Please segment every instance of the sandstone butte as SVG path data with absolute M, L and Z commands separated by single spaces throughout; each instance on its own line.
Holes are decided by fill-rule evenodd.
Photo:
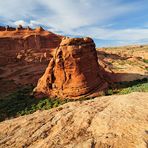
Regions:
M 87 101 L 80 101 L 70 102 L 63 105 L 59 107 L 50 110 L 42 111 L 38 111 L 32 114 L 23 116 L 13 119 L 4 121 L 0 123 L 0 148 L 26 148 L 24 147 L 32 148 L 147 148 L 148 146 L 148 93 L 144 93 L 133 93 L 126 95 L 115 95 L 95 98 L 95 99 Z
M 56 49 L 50 62 L 45 72 L 38 82 L 37 86 L 34 90 L 34 92 L 35 96 L 39 97 L 43 95 L 43 94 L 49 96 L 56 96 L 62 98 L 77 98 L 89 96 L 98 96 L 101 91 L 101 93 L 107 88 L 108 84 L 105 80 L 104 80 L 101 69 L 99 69 L 97 54 L 95 47 L 95 44 L 91 38 L 67 38 L 67 37 L 62 39 L 60 46 Z

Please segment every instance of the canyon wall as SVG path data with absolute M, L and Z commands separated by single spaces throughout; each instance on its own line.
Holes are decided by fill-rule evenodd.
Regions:
M 48 53 L 53 49 L 57 47 L 60 43 L 62 38 L 62 36 L 57 35 L 51 32 L 46 31 L 40 27 L 33 30 L 34 29 L 26 28 L 16 28 L 16 29 L 11 27 L 7 28 L 3 27 L 0 27 L 0 61 L 1 65 L 4 65 L 9 63 L 14 62 L 21 59 L 21 57 L 22 57 L 24 61 L 26 56 L 27 58 L 27 51 L 30 50 L 34 53 L 43 53 L 45 56 L 45 52 L 48 51 Z M 34 60 L 36 58 L 35 55 L 35 54 L 31 56 Z M 40 58 L 44 55 L 41 54 L 40 57 Z M 38 58 L 39 60 L 37 61 L 40 61 L 41 60 Z M 47 57 L 45 57 L 46 59 L 47 61 Z
M 21 87 L 27 84 L 31 84 L 36 85 L 37 82 L 45 70 L 52 56 L 52 53 L 56 47 L 58 47 L 60 43 L 63 36 L 61 36 L 45 30 L 41 27 L 39 27 L 35 29 L 31 29 L 30 27 L 24 28 L 20 26 L 16 28 L 10 27 L 9 26 L 5 27 L 0 26 L 0 86 L 4 86 L 0 88 L 1 95 L 2 94 L 8 94 L 9 90 L 13 91 L 16 90 L 16 87 Z

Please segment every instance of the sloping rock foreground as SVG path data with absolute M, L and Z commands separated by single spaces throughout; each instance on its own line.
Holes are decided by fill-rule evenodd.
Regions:
M 44 74 L 39 81 L 34 91 L 37 94 L 42 94 L 42 93 L 49 96 L 57 96 L 61 98 L 78 98 L 82 96 L 94 96 L 98 95 L 100 91 L 104 91 L 107 87 L 108 84 L 105 82 L 101 71 L 99 68 L 96 49 L 95 48 L 95 44 L 91 38 L 63 38 L 61 43 L 60 44 L 59 48 L 56 49 L 54 55 L 49 64 Z
M 148 93 L 134 93 L 126 95 L 112 96 L 100 97 L 92 100 L 79 102 L 81 101 L 68 103 L 57 108 L 46 111 L 38 111 L 33 114 L 5 121 L 0 124 L 0 147 L 3 148 L 19 148 L 26 147 L 45 148 L 49 147 L 50 148 L 126 148 L 146 148 L 148 143 Z

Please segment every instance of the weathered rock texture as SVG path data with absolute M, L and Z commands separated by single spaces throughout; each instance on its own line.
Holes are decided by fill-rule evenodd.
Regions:
M 106 87 L 107 89 L 107 84 L 103 79 L 97 60 L 97 55 L 95 47 L 95 45 L 92 39 L 88 38 L 64 38 L 61 43 L 60 46 L 55 52 L 54 56 L 51 60 L 44 74 L 39 81 L 34 91 L 37 95 L 42 93 L 49 96 L 57 96 L 61 98 L 78 98 L 82 96 L 90 96 L 98 95 L 100 91 L 103 91 Z
M 4 27 L 0 27 L 0 63 L 4 65 L 9 63 L 16 62 L 16 60 L 23 60 L 29 62 L 32 60 L 33 61 L 40 61 L 41 57 L 43 61 L 43 59 L 48 58 L 41 55 L 40 56 L 38 59 L 36 58 L 35 53 L 38 54 L 49 52 L 53 49 L 59 46 L 60 42 L 61 42 L 62 36 L 59 36 L 51 32 L 43 30 L 43 28 L 39 27 L 35 29 L 32 29 L 24 28 L 21 26 L 20 26 L 17 28 L 7 27 L 5 31 L 1 31 L 5 28 Z M 32 58 L 28 59 L 27 58 L 27 52 L 28 50 L 32 50 Z M 34 52 L 34 56 L 33 54 Z
M 38 111 L 33 114 L 5 121 L 0 124 L 0 148 L 20 148 L 24 147 L 35 148 L 147 148 L 148 144 L 148 93 L 131 93 L 133 94 L 114 96 L 100 97 L 92 100 L 86 101 L 81 102 L 79 101 L 68 103 L 57 108 L 46 111 Z
M 0 86 L 4 86 L 0 88 L 0 97 L 2 93 L 3 94 L 9 94 L 7 93 L 13 90 L 14 91 L 16 87 L 22 87 L 23 85 L 30 84 L 36 85 L 38 80 L 43 74 L 52 56 L 52 53 L 55 48 L 58 47 L 63 37 L 48 31 L 46 31 L 41 27 L 35 28 L 37 29 L 32 29 L 28 27 L 24 28 L 21 26 L 14 28 L 8 26 L 6 27 L 1 27 L 0 25 Z

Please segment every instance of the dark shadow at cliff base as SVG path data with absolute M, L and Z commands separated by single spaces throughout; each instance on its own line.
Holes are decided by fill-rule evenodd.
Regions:
M 106 95 L 121 94 L 126 94 L 134 92 L 148 92 L 148 76 L 146 75 L 132 74 L 120 73 L 116 74 L 112 74 L 112 77 L 108 77 L 109 79 L 109 88 L 107 92 L 106 91 Z M 123 79 L 122 78 L 122 77 L 126 77 L 130 76 L 132 79 L 137 78 L 138 75 L 139 77 L 139 79 L 136 79 L 132 81 L 133 80 L 125 81 L 120 81 L 115 78 Z
M 38 110 L 45 110 L 50 109 L 54 107 L 58 107 L 58 106 L 63 104 L 69 101 L 67 100 L 61 100 L 58 98 L 44 98 L 38 99 L 34 98 L 31 94 L 33 90 L 34 87 L 30 85 L 26 85 L 26 86 L 20 89 L 19 89 L 10 95 L 4 98 L 0 98 L 0 121 L 1 121 L 12 118 L 17 117 L 23 115 L 31 114 L 32 113 Z
M 68 102 L 71 101 L 76 101 L 74 100 L 69 99 L 65 100 L 61 100 L 58 98 L 46 98 L 38 99 L 34 98 L 31 94 L 34 87 L 30 85 L 26 85 L 26 86 L 20 89 L 19 89 L 10 95 L 4 98 L 0 98 L 0 121 L 4 121 L 3 120 L 12 118 L 17 117 L 23 115 L 30 114 L 38 110 L 43 110 L 50 109 L 54 107 L 58 107 L 58 106 Z M 144 92 L 148 92 L 148 80 L 147 75 L 141 76 L 143 75 L 135 74 L 120 73 L 114 74 L 116 73 L 111 73 L 107 72 L 102 69 L 102 78 L 106 80 L 109 84 L 109 88 L 105 95 L 120 94 L 125 94 L 137 91 Z M 129 81 L 115 82 L 115 79 L 123 77 L 124 76 L 129 76 L 133 78 L 139 76 L 140 79 L 132 81 Z M 93 99 L 91 98 L 81 98 L 77 101 L 82 101 L 90 99 Z

